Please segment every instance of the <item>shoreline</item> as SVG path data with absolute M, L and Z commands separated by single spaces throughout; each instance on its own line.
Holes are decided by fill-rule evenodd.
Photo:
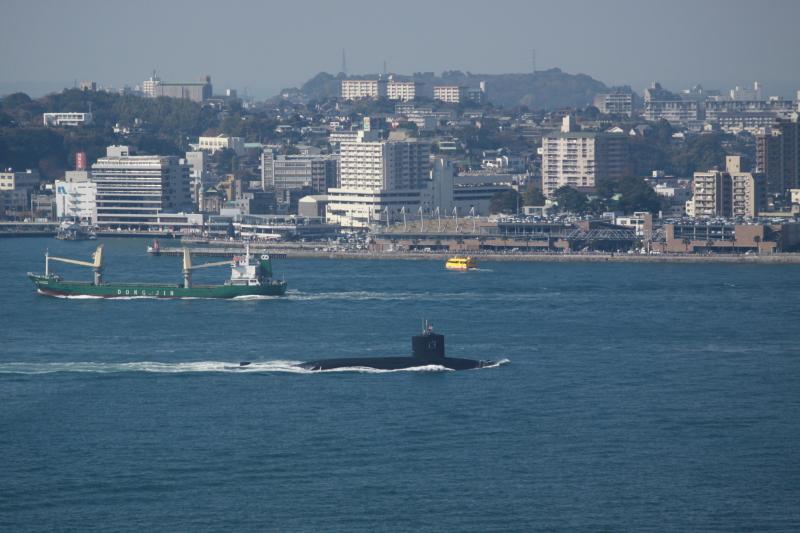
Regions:
M 501 262 L 608 262 L 623 263 L 627 262 L 642 263 L 719 263 L 742 264 L 800 264 L 800 253 L 761 255 L 673 255 L 662 254 L 656 255 L 622 254 L 607 255 L 601 254 L 459 254 L 399 252 L 328 252 L 304 250 L 289 250 L 275 248 L 275 252 L 285 253 L 287 258 L 338 259 L 443 261 L 455 255 L 470 255 L 478 261 Z
M 591 253 L 518 253 L 422 252 L 397 251 L 389 252 L 367 251 L 326 251 L 309 249 L 313 243 L 305 243 L 299 247 L 267 245 L 263 252 L 284 254 L 287 259 L 323 259 L 440 261 L 444 262 L 448 257 L 460 255 L 470 255 L 479 261 L 500 262 L 583 262 L 640 263 L 674 263 L 678 264 L 701 263 L 754 264 L 800 264 L 800 253 L 792 252 L 760 255 L 726 254 L 698 255 L 692 254 L 662 254 L 648 255 L 617 253 L 613 254 Z M 34 232 L 9 232 L 0 234 L 3 237 L 26 238 L 53 238 L 53 236 Z M 151 239 L 159 236 L 151 235 L 115 233 L 109 234 L 97 235 L 101 238 L 132 238 Z

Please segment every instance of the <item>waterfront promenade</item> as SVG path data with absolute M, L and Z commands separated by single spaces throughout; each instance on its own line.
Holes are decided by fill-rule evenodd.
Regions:
M 482 261 L 527 262 L 626 262 L 649 263 L 737 263 L 760 264 L 800 264 L 800 253 L 760 254 L 666 254 L 588 253 L 540 252 L 522 253 L 476 253 L 468 254 Z M 251 253 L 268 253 L 277 258 L 355 259 L 362 260 L 427 260 L 444 261 L 449 257 L 464 254 L 431 252 L 350 250 L 325 250 L 325 243 L 305 243 L 292 245 L 282 244 L 251 246 Z M 227 257 L 243 253 L 243 247 L 227 246 L 223 247 L 191 246 L 193 253 L 200 256 L 212 256 Z M 179 246 L 162 246 L 160 251 L 161 255 L 178 255 L 182 253 L 183 248 Z

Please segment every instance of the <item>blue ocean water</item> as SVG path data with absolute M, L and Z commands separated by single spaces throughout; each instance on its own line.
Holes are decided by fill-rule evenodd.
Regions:
M 437 261 L 280 260 L 274 266 L 290 285 L 289 297 L 246 301 L 67 300 L 36 296 L 24 272 L 43 270 L 43 251 L 86 259 L 95 244 L 38 239 L 2 239 L 0 251 L 0 531 L 724 531 L 795 531 L 800 529 L 800 304 L 800 267 L 767 265 L 655 264 L 483 263 L 477 273 L 447 273 Z M 423 317 L 447 336 L 448 355 L 510 361 L 495 368 L 462 372 L 302 373 L 290 371 L 290 362 L 325 357 L 407 354 Z M 106 239 L 107 280 L 180 281 L 180 259 L 145 256 L 143 239 Z M 210 269 L 197 272 L 196 281 L 222 280 L 225 270 Z M 64 276 L 90 278 L 80 267 L 57 266 Z M 255 362 L 253 371 L 229 370 L 243 359 Z

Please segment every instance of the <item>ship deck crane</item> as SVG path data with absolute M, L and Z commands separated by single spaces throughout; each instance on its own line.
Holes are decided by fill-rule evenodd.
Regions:
M 49 263 L 51 260 L 74 265 L 89 267 L 93 269 L 94 276 L 93 285 L 98 285 L 102 284 L 102 272 L 103 266 L 102 262 L 103 252 L 103 246 L 101 243 L 92 254 L 93 262 L 89 262 L 66 258 L 63 258 L 49 255 L 49 251 L 46 252 L 45 257 L 45 276 L 49 276 Z
M 190 288 L 192 284 L 191 274 L 193 270 L 226 265 L 232 264 L 230 260 L 200 264 L 201 265 L 192 265 L 191 258 L 191 251 L 187 248 L 183 248 L 183 266 L 184 288 Z

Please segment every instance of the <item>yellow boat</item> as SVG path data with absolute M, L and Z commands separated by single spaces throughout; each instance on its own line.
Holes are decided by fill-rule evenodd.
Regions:
M 467 257 L 456 256 L 447 259 L 445 266 L 447 270 L 455 270 L 464 271 L 478 268 L 475 260 L 471 257 L 467 256 Z

